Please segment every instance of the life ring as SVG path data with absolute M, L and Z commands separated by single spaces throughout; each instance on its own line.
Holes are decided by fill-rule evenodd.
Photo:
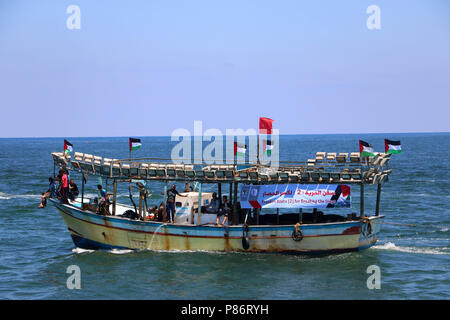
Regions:
M 303 234 L 299 227 L 300 225 L 300 223 L 297 223 L 293 232 L 292 233 L 292 239 L 295 241 L 301 241 L 303 238 Z
M 245 224 L 243 229 L 242 240 L 242 245 L 245 250 L 249 249 L 250 245 L 248 237 L 249 228 L 247 224 Z

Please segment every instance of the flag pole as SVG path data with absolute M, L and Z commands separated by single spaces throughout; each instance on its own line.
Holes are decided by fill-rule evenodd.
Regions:
M 259 125 L 258 123 L 257 139 L 257 165 L 258 167 L 260 162 L 259 157 L 259 151 L 260 147 L 259 149 L 260 139 L 260 130 Z
M 237 170 L 237 149 L 238 147 L 237 142 L 234 142 L 234 162 L 235 170 Z

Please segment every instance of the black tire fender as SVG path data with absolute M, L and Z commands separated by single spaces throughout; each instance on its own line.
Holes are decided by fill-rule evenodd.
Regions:
M 242 245 L 245 250 L 249 249 L 250 245 L 248 236 L 249 228 L 247 224 L 245 224 L 243 229 L 242 240 Z
M 299 227 L 300 225 L 298 222 L 295 226 L 295 229 L 293 231 L 291 235 L 293 240 L 296 241 L 301 241 L 303 238 L 304 237 L 302 232 Z

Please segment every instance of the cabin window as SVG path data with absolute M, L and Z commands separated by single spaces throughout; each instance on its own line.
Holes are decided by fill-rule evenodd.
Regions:
M 216 174 L 217 178 L 223 178 L 224 176 L 224 171 L 216 171 Z

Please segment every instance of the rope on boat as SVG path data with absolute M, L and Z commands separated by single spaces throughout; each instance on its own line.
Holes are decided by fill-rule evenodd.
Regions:
M 365 224 L 367 224 L 367 235 L 373 234 L 372 233 L 372 222 L 368 217 L 364 217 L 360 220 Z
M 381 222 L 373 222 L 371 223 L 378 224 L 382 224 L 395 225 L 399 226 L 416 227 L 423 226 L 425 225 L 413 224 L 407 224 L 397 223 L 387 222 L 383 222 L 379 221 Z M 425 227 L 430 227 L 446 229 L 450 228 L 449 226 L 427 226 Z

